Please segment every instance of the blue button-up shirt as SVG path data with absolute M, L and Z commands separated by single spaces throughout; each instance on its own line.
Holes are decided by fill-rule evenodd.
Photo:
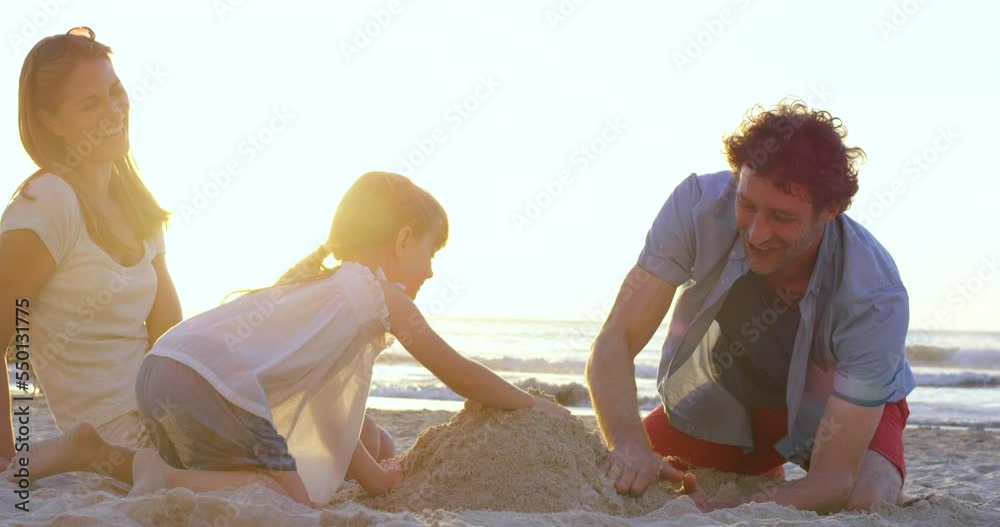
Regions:
M 788 434 L 773 447 L 791 462 L 808 462 L 819 430 L 828 429 L 826 436 L 845 425 L 823 420 L 826 399 L 831 395 L 861 406 L 878 406 L 905 398 L 916 385 L 905 356 L 905 341 L 909 320 L 908 297 L 895 264 L 888 252 L 863 226 L 841 213 L 826 225 L 817 260 L 805 293 L 798 301 L 801 316 L 792 351 L 787 384 Z M 649 231 L 637 264 L 652 274 L 679 287 L 657 375 L 658 391 L 673 427 L 689 435 L 715 443 L 739 446 L 748 451 L 753 447 L 750 415 L 745 405 L 717 382 L 720 370 L 728 364 L 713 357 L 712 349 L 721 334 L 715 318 L 733 283 L 750 270 L 735 222 L 736 180 L 729 171 L 699 176 L 692 174 L 677 186 L 662 208 Z M 766 330 L 770 313 L 748 314 L 748 324 L 755 315 Z

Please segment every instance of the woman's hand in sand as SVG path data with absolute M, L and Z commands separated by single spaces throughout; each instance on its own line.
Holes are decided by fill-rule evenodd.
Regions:
M 571 412 L 564 407 L 543 397 L 537 396 L 532 396 L 534 399 L 534 407 L 556 416 L 568 418 L 572 416 Z
M 693 474 L 685 473 L 674 458 L 661 456 L 650 449 L 648 445 L 640 445 L 632 447 L 628 446 L 615 448 L 601 461 L 600 468 L 605 471 L 608 477 L 616 482 L 616 487 L 619 493 L 641 496 L 650 485 L 662 479 L 672 482 L 682 484 L 681 493 L 691 493 L 696 491 L 696 479 Z

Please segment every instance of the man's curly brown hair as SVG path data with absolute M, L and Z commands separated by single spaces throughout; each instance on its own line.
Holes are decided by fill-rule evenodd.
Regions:
M 783 101 L 769 110 L 757 105 L 750 109 L 736 131 L 724 138 L 725 152 L 734 177 L 738 177 L 741 167 L 745 165 L 788 191 L 791 183 L 799 183 L 807 189 L 817 213 L 830 206 L 841 212 L 849 208 L 853 197 L 858 190 L 857 162 L 865 160 L 865 153 L 860 147 L 847 147 L 844 143 L 847 131 L 840 119 L 825 111 L 810 110 L 802 100 L 793 99 Z

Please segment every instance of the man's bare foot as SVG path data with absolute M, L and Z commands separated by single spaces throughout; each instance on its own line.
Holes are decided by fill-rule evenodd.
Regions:
M 4 474 L 7 481 L 16 481 L 14 474 L 20 466 L 19 458 L 23 456 L 29 459 L 30 480 L 34 481 L 49 476 L 66 472 L 91 470 L 97 456 L 109 445 L 100 435 L 90 422 L 78 422 L 62 435 L 31 444 L 29 451 L 20 453 L 11 460 Z
M 173 469 L 162 460 L 156 450 L 142 449 L 135 452 L 132 465 L 133 475 L 133 492 L 143 494 L 151 493 L 167 487 L 167 476 L 169 471 Z

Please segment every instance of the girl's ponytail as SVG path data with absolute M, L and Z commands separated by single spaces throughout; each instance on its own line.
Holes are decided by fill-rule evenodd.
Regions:
M 337 269 L 337 266 L 331 268 L 327 267 L 324 262 L 332 253 L 331 249 L 328 243 L 322 243 L 311 253 L 302 259 L 282 275 L 274 285 L 281 285 L 291 283 L 311 281 L 321 279 L 327 276 Z
M 322 243 L 314 251 L 302 259 L 282 275 L 271 287 L 294 283 L 307 282 L 321 279 L 327 277 L 337 270 L 339 266 L 329 268 L 325 266 L 324 261 L 331 253 L 328 243 Z M 260 288 L 256 289 L 244 289 L 231 292 L 223 299 L 223 304 L 236 295 L 249 294 L 261 291 L 268 288 Z

